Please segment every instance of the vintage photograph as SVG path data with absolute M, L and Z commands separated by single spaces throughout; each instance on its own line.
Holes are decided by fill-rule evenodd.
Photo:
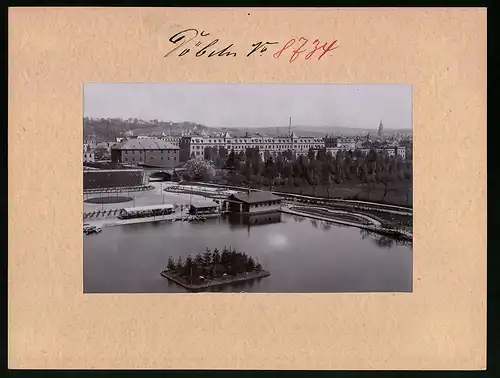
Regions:
M 83 281 L 85 293 L 331 293 L 354 292 L 412 292 L 413 247 L 412 86 L 408 84 L 225 84 L 203 83 L 86 83 L 83 92 Z

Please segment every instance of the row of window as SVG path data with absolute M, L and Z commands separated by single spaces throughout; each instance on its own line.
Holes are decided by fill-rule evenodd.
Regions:
M 226 144 L 236 144 L 234 143 L 248 144 L 253 143 L 253 144 L 265 142 L 263 143 L 283 143 L 302 144 L 306 144 L 311 143 L 311 142 L 312 141 L 304 140 L 296 140 L 292 141 L 286 140 L 253 140 L 251 141 L 244 141 L 246 142 L 240 141 L 241 142 L 235 141 L 227 141 Z M 225 144 L 222 142 L 213 142 L 209 140 L 208 142 L 206 141 L 201 141 L 197 143 L 206 144 L 211 144 L 216 143 Z M 312 143 L 318 143 L 322 144 L 325 142 L 321 140 L 314 140 Z
M 175 154 L 177 150 L 159 150 L 163 155 L 164 151 L 167 151 L 168 154 L 172 153 Z M 139 153 L 137 154 L 142 154 L 145 152 L 141 150 L 131 150 L 130 149 L 131 154 L 134 154 L 135 156 L 136 151 Z M 128 154 L 129 150 L 124 150 L 125 154 Z M 151 150 L 154 151 L 158 151 L 156 150 Z
M 241 140 L 235 139 L 236 140 L 229 139 L 226 141 L 222 140 L 210 139 L 206 140 L 202 139 L 193 139 L 193 143 L 220 143 L 218 144 L 227 143 L 229 144 L 234 143 L 263 143 L 261 142 L 268 143 L 323 143 L 323 139 L 306 139 L 292 140 L 292 141 L 285 139 L 251 139 L 247 140 L 239 139 Z
M 228 148 L 233 148 L 236 150 L 242 150 L 248 148 L 252 148 L 269 149 L 267 150 L 274 149 L 289 149 L 294 147 L 290 145 L 280 145 L 276 146 L 268 145 L 261 145 L 259 146 L 253 145 L 249 146 L 238 146 L 230 147 Z M 296 146 L 296 148 L 304 149 L 315 148 L 321 148 L 324 146 L 318 145 L 304 145 L 300 146 Z M 206 146 L 193 146 L 193 150 L 194 149 L 198 150 L 206 148 L 204 147 Z
M 278 201 L 272 201 L 264 203 L 263 203 L 251 205 L 251 207 L 261 207 L 277 205 L 281 202 Z
M 129 160 L 134 162 L 136 162 L 135 157 L 133 157 Z M 174 156 L 173 155 L 172 160 L 177 161 L 176 156 Z M 128 162 L 129 161 L 128 157 L 125 157 L 124 160 L 126 162 Z M 150 160 L 153 160 L 154 158 L 155 157 L 150 157 Z M 169 157 L 167 157 L 167 160 L 171 160 L 171 158 Z M 164 157 L 161 157 L 162 162 L 164 159 Z M 141 161 L 141 160 L 139 157 L 137 161 Z

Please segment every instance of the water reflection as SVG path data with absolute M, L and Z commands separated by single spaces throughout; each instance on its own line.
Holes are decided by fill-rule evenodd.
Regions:
M 243 292 L 249 290 L 254 287 L 257 283 L 263 279 L 264 278 L 259 278 L 257 279 L 233 283 L 226 285 L 205 289 L 201 292 Z
M 406 242 L 392 239 L 374 233 L 319 220 L 312 222 L 307 218 L 280 213 L 267 214 L 243 215 L 236 214 L 208 219 L 204 222 L 167 222 L 134 224 L 104 228 L 101 233 L 84 238 L 84 292 L 89 293 L 161 292 L 186 293 L 184 288 L 164 278 L 159 273 L 167 263 L 168 256 L 185 259 L 190 253 L 192 257 L 208 248 L 221 248 L 225 245 L 247 253 L 272 273 L 269 277 L 212 288 L 211 292 L 258 292 L 262 293 L 323 292 L 363 292 L 412 291 L 412 247 L 401 245 Z
M 322 229 L 323 231 L 327 231 L 331 229 L 331 223 L 327 222 L 323 222 L 322 225 Z
M 371 231 L 364 229 L 360 229 L 360 232 L 362 239 L 367 239 L 371 241 L 379 247 L 390 248 L 396 245 L 408 246 L 412 247 L 412 242 L 408 240 L 398 239 L 394 238 Z
M 227 216 L 230 226 L 239 226 L 243 225 L 247 226 L 262 225 L 268 224 L 277 223 L 281 222 L 281 212 L 272 212 L 274 213 L 256 214 L 231 214 Z

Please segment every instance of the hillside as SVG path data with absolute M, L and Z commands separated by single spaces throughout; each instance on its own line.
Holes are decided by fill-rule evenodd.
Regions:
M 308 126 L 295 126 L 290 129 L 297 134 L 304 136 L 325 136 L 325 134 L 341 136 L 340 135 L 348 136 L 365 135 L 369 133 L 376 136 L 378 129 L 365 129 L 336 126 L 326 126 L 322 127 Z M 277 127 L 259 127 L 255 128 L 242 129 L 232 128 L 225 129 L 223 130 L 233 134 L 239 135 L 243 133 L 247 130 L 250 132 L 258 133 L 264 135 L 277 136 L 278 131 Z M 387 136 L 391 136 L 397 133 L 399 134 L 412 135 L 412 129 L 384 129 L 384 134 Z M 282 135 L 288 134 L 288 127 L 279 127 L 279 133 Z
M 167 134 L 172 133 L 173 135 L 180 134 L 187 131 L 210 131 L 206 126 L 189 122 L 178 123 L 158 121 L 146 121 L 139 119 L 131 119 L 125 120 L 118 118 L 105 118 L 93 119 L 85 117 L 83 121 L 83 132 L 84 138 L 94 135 L 101 140 L 113 140 L 117 137 L 123 136 L 126 131 L 131 131 L 136 135 L 155 133 L 163 133 Z
M 208 133 L 215 132 L 228 132 L 233 135 L 242 135 L 247 131 L 251 133 L 258 133 L 264 135 L 277 136 L 278 128 L 272 127 L 232 128 L 214 128 L 203 125 L 190 122 L 167 122 L 155 120 L 151 121 L 146 121 L 139 119 L 102 118 L 96 119 L 87 118 L 84 118 L 83 133 L 85 138 L 91 135 L 96 135 L 97 139 L 102 140 L 113 140 L 117 137 L 123 136 L 125 132 L 131 131 L 136 135 L 144 135 L 153 133 L 179 135 L 186 132 L 199 132 L 204 131 Z M 326 126 L 322 127 L 301 125 L 292 127 L 292 131 L 299 135 L 306 136 L 316 136 L 321 137 L 326 134 L 333 135 L 341 135 L 350 136 L 371 134 L 376 135 L 378 129 L 362 129 L 339 126 Z M 391 136 L 397 133 L 407 135 L 412 135 L 412 129 L 384 129 L 385 136 Z M 288 127 L 281 127 L 279 130 L 280 135 L 288 134 Z

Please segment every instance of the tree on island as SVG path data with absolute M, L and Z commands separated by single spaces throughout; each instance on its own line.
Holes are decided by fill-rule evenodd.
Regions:
M 212 264 L 212 255 L 210 249 L 207 247 L 205 252 L 202 257 L 200 266 L 201 265 L 205 265 L 203 266 L 208 267 Z
M 251 257 L 249 257 L 246 262 L 246 269 L 247 271 L 251 271 L 255 270 L 256 266 L 254 259 Z
M 200 266 L 204 264 L 204 261 L 202 256 L 200 253 L 195 256 L 195 260 L 194 261 L 196 265 Z
M 220 262 L 221 257 L 218 249 L 216 248 L 215 248 L 212 253 L 213 272 L 213 274 L 216 274 L 218 269 L 218 266 Z
M 212 252 L 208 247 L 203 254 L 197 254 L 194 259 L 189 254 L 183 262 L 181 258 L 175 264 L 173 258 L 169 257 L 165 272 L 167 272 L 190 284 L 197 284 L 203 281 L 209 280 L 220 277 L 224 275 L 234 276 L 238 276 L 244 273 L 259 272 L 263 271 L 262 265 L 243 252 L 239 252 L 231 247 L 224 247 L 221 254 L 216 247 Z
M 193 274 L 193 269 L 195 266 L 195 265 L 194 261 L 190 255 L 189 254 L 185 261 L 183 269 L 183 275 L 186 276 L 192 280 Z
M 167 264 L 167 269 L 172 272 L 176 270 L 176 265 L 172 257 L 173 256 L 169 256 Z
M 182 271 L 183 267 L 183 265 L 181 257 L 179 256 L 178 260 L 175 267 L 175 271 L 178 273 L 180 273 Z

